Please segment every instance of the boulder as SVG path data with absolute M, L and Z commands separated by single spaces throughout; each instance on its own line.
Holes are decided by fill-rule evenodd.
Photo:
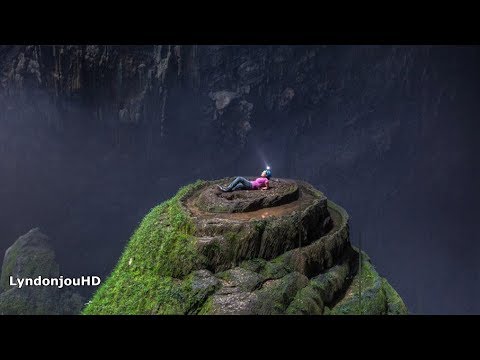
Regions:
M 4 291 L 10 289 L 9 280 L 10 276 L 17 278 L 21 278 L 38 276 L 49 277 L 59 277 L 59 271 L 58 265 L 55 260 L 55 253 L 49 242 L 48 237 L 41 232 L 39 228 L 34 228 L 19 238 L 5 252 L 0 279 L 0 291 Z
M 230 194 L 216 193 L 216 185 L 231 179 L 221 179 L 213 181 L 199 181 L 180 190 L 176 196 L 153 209 L 144 219 L 132 238 L 115 270 L 83 311 L 86 314 L 236 314 L 266 315 L 277 314 L 403 314 L 407 312 L 402 300 L 391 286 L 375 272 L 366 255 L 362 256 L 362 271 L 358 270 L 359 252 L 350 245 L 348 215 L 344 209 L 330 201 L 320 192 L 305 182 L 281 179 L 275 184 L 277 191 L 240 191 Z M 142 272 L 128 266 L 128 261 L 133 255 Z M 141 294 L 156 294 L 146 297 Z
M 17 278 L 35 278 L 39 276 L 43 278 L 59 278 L 59 266 L 55 259 L 55 253 L 50 244 L 48 237 L 37 228 L 34 228 L 16 240 L 13 245 L 9 247 L 5 253 L 0 280 L 0 314 L 22 315 L 35 314 L 79 314 L 85 299 L 71 288 L 67 287 L 59 288 L 55 286 L 33 286 L 23 287 L 11 286 L 9 280 L 11 275 L 15 284 Z

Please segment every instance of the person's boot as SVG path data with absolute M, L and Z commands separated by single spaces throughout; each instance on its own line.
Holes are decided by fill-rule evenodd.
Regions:
M 217 185 L 218 188 L 223 192 L 228 192 L 228 190 L 224 187 L 220 185 Z

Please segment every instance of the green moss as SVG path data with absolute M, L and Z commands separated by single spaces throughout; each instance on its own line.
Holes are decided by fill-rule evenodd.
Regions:
M 54 252 L 48 251 L 42 252 L 38 252 L 32 251 L 25 256 L 28 256 L 28 261 L 22 265 L 24 265 L 22 272 L 22 276 L 27 277 L 33 277 L 41 275 L 44 276 L 58 276 L 59 272 L 59 267 L 55 260 L 55 256 Z
M 247 270 L 259 273 L 264 269 L 268 262 L 264 259 L 258 258 L 253 258 L 255 259 L 246 260 L 242 262 L 241 262 L 239 266 Z
M 201 258 L 196 250 L 193 234 L 194 226 L 188 215 L 184 212 L 180 202 L 185 195 L 202 185 L 204 181 L 198 181 L 191 185 L 181 188 L 173 198 L 153 208 L 144 218 L 128 243 L 117 265 L 109 277 L 98 290 L 83 311 L 83 314 L 168 314 L 183 313 L 185 309 L 185 301 L 188 297 L 188 287 L 180 280 L 197 267 Z
M 402 299 L 389 283 L 386 279 L 382 279 L 382 288 L 386 296 L 388 309 L 387 310 L 389 315 L 404 315 L 409 313 L 406 306 Z
M 198 314 L 199 315 L 207 315 L 211 314 L 213 303 L 213 297 L 209 297 L 200 310 Z
M 344 263 L 332 267 L 327 271 L 316 276 L 310 279 L 309 284 L 298 292 L 287 310 L 287 313 L 294 314 L 309 314 L 322 315 L 325 304 L 331 305 L 330 304 L 338 293 L 341 292 L 344 287 L 345 279 L 348 274 L 348 264 Z
M 220 253 L 222 248 L 220 241 L 219 242 L 216 238 L 214 241 L 211 241 L 206 244 L 203 249 L 202 252 L 206 258 L 211 259 L 213 259 L 216 255 Z
M 289 268 L 284 264 L 286 263 L 284 254 L 278 257 L 266 263 L 265 266 L 260 273 L 267 279 L 277 279 L 285 276 L 293 270 Z
M 267 221 L 263 220 L 258 220 L 254 222 L 254 226 L 255 230 L 261 234 L 264 230 L 267 224 Z
M 10 249 L 7 260 L 2 266 L 1 276 L 0 283 L 0 292 L 5 290 L 9 288 L 9 282 L 8 280 L 10 275 L 12 274 L 18 253 L 18 248 L 19 247 L 15 246 Z
M 0 314 L 17 315 L 44 315 L 48 314 L 53 315 L 60 314 L 71 309 L 66 308 L 67 304 L 60 302 L 60 298 L 61 292 L 55 288 L 45 287 L 36 287 L 34 288 L 12 288 L 0 294 Z M 77 307 L 76 311 L 78 312 L 79 308 Z
M 286 314 L 299 315 L 321 315 L 323 311 L 323 303 L 320 292 L 319 292 L 312 286 L 307 286 L 299 290 L 295 296 L 294 300 L 291 302 L 286 311 Z
M 182 301 L 182 310 L 175 313 L 196 314 L 202 309 L 204 304 L 210 295 L 212 295 L 217 288 L 219 288 L 217 284 L 212 282 L 208 283 L 200 283 L 199 279 L 195 273 L 192 273 L 182 282 L 181 287 L 181 297 L 178 299 Z
M 36 309 L 32 305 L 28 297 L 24 296 L 20 296 L 18 289 L 10 289 L 0 295 L 0 315 L 6 315 L 4 314 L 13 315 L 30 314 L 34 314 Z
M 6 290 L 10 288 L 9 282 L 9 278 L 13 273 L 16 264 L 18 264 L 22 277 L 35 277 L 37 276 L 52 277 L 58 276 L 59 272 L 58 264 L 55 261 L 55 256 L 54 252 L 47 249 L 40 250 L 36 248 L 29 248 L 15 243 L 10 249 L 5 262 L 2 267 L 0 286 L 0 290 Z
M 233 267 L 236 262 L 236 261 L 238 253 L 241 234 L 231 231 L 224 233 L 224 237 L 226 241 L 225 246 L 226 244 L 226 258 Z
M 366 255 L 367 254 L 363 254 L 362 269 L 361 274 L 357 274 L 343 297 L 331 310 L 332 315 L 352 314 L 365 315 L 383 315 L 402 311 L 402 306 L 403 302 L 386 280 L 380 277 Z
M 284 277 L 264 283 L 261 289 L 255 291 L 259 301 L 255 313 L 261 315 L 267 315 L 284 314 L 288 306 L 293 300 L 299 290 L 307 286 L 308 280 L 305 276 L 297 272 L 291 272 Z
M 231 281 L 232 279 L 231 272 L 229 271 L 221 271 L 223 272 L 216 273 L 215 276 L 220 279 L 227 281 Z
M 263 276 L 267 279 L 278 279 L 285 276 L 292 271 L 286 264 L 287 263 L 285 255 L 281 255 L 274 259 L 269 261 L 261 258 L 257 258 L 246 260 L 241 262 L 239 266 L 247 270 L 258 273 Z

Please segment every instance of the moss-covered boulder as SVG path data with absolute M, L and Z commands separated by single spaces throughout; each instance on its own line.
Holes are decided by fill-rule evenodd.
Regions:
M 407 312 L 402 300 L 386 280 L 379 277 L 365 255 L 360 258 L 358 251 L 351 246 L 349 238 L 348 214 L 309 184 L 299 181 L 277 179 L 277 189 L 282 189 L 284 194 L 296 194 L 273 203 L 278 194 L 269 194 L 268 190 L 239 193 L 230 197 L 215 193 L 216 185 L 222 181 L 198 181 L 181 189 L 174 197 L 152 209 L 133 234 L 115 268 L 84 309 L 83 314 L 262 314 L 403 314 Z M 240 208 L 250 201 L 256 206 Z M 221 203 L 222 209 L 211 205 Z
M 0 279 L 0 314 L 22 315 L 27 314 L 79 314 L 84 302 L 83 297 L 70 288 L 60 288 L 52 286 L 18 287 L 10 284 L 10 277 L 17 283 L 16 279 L 35 278 L 39 276 L 43 278 L 59 278 L 59 266 L 55 259 L 55 253 L 49 242 L 48 238 L 37 227 L 19 238 L 7 250 L 4 257 Z
M 396 315 L 407 314 L 407 309 L 403 301 L 396 291 L 391 286 L 386 279 L 379 276 L 369 258 L 368 255 L 362 252 L 361 259 L 361 265 L 357 270 L 355 275 L 350 285 L 342 298 L 331 307 L 329 314 L 334 315 L 356 314 L 367 315 Z
M 0 291 L 5 291 L 11 288 L 9 284 L 9 277 L 11 276 L 15 278 L 40 276 L 47 277 L 59 277 L 59 271 L 58 265 L 55 261 L 55 255 L 54 251 L 50 245 L 47 236 L 42 233 L 39 228 L 34 228 L 24 235 L 19 237 L 6 251 L 3 260 L 0 278 Z

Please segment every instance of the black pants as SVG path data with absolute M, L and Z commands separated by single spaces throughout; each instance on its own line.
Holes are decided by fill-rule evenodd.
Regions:
M 238 177 L 230 183 L 227 187 L 226 189 L 227 191 L 244 190 L 249 190 L 253 189 L 251 182 L 246 179 L 242 177 Z

